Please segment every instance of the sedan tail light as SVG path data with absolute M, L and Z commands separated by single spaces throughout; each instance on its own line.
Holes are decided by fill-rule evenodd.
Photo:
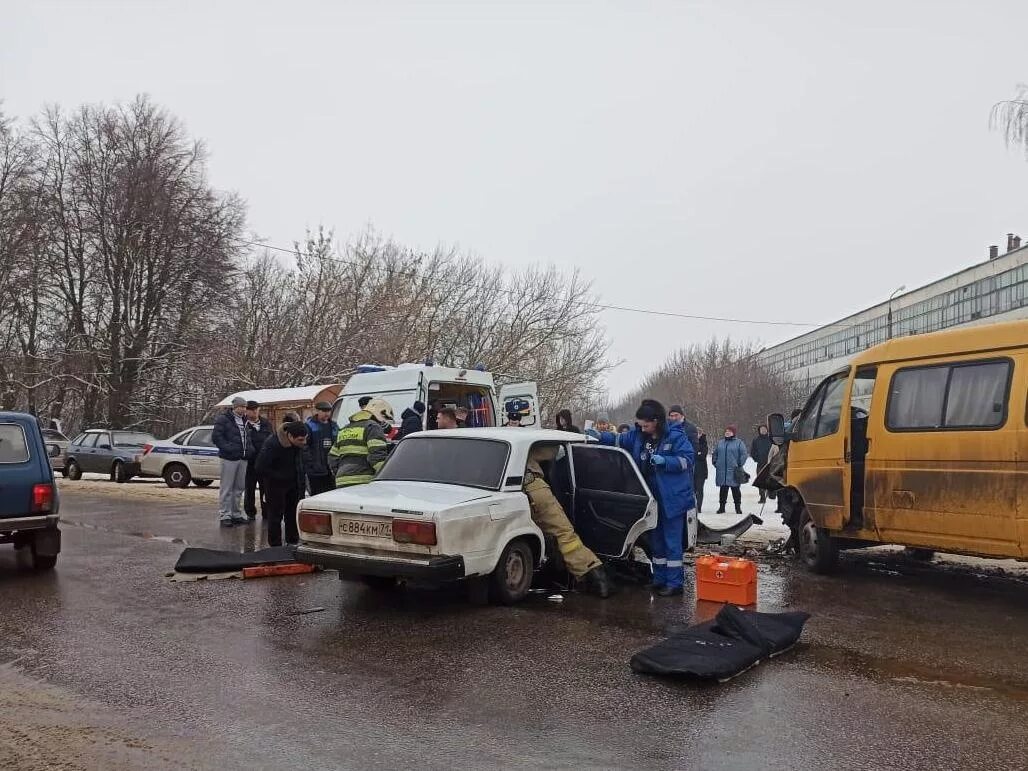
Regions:
M 409 543 L 432 546 L 437 544 L 436 526 L 434 522 L 427 522 L 410 520 L 394 519 L 392 523 L 392 532 L 393 540 L 398 543 Z
M 310 533 L 324 535 L 332 535 L 332 523 L 330 514 L 316 512 L 300 511 L 298 521 L 299 530 Z
M 153 449 L 154 445 L 149 443 L 145 443 L 143 447 L 143 456 L 148 455 Z
M 33 513 L 48 513 L 52 510 L 53 502 L 53 486 L 49 484 L 37 484 L 33 486 L 32 495 L 32 505 L 31 509 Z

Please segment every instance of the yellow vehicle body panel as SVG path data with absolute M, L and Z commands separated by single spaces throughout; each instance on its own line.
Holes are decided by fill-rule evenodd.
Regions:
M 886 343 L 857 355 L 850 366 L 833 377 L 845 381 L 839 427 L 829 435 L 810 436 L 808 417 L 812 403 L 797 422 L 808 436 L 796 436 L 790 444 L 786 480 L 800 494 L 814 522 L 836 536 L 983 556 L 1028 559 L 1028 320 L 908 337 Z M 939 425 L 916 428 L 889 426 L 891 399 L 897 395 L 896 373 L 936 368 L 940 372 L 967 372 L 965 366 L 994 364 L 1009 375 L 1004 404 L 989 405 L 997 425 L 966 427 Z M 855 379 L 871 390 L 869 407 L 863 417 L 851 401 Z M 953 375 L 949 374 L 941 413 L 945 416 Z M 866 431 L 866 452 L 860 451 L 862 432 Z M 827 380 L 810 400 L 830 385 Z

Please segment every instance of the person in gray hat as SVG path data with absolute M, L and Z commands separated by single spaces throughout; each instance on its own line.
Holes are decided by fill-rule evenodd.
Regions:
M 308 418 L 306 424 L 309 434 L 304 454 L 305 470 L 311 494 L 315 495 L 335 489 L 335 478 L 329 466 L 329 452 L 335 443 L 340 428 L 331 418 L 332 404 L 328 402 L 320 402 L 315 405 L 316 411 L 315 416 Z
M 241 498 L 245 490 L 247 459 L 252 453 L 252 444 L 246 424 L 246 413 L 247 401 L 239 396 L 232 399 L 230 410 L 226 410 L 215 420 L 212 436 L 213 443 L 218 449 L 218 455 L 221 460 L 221 471 L 219 497 L 219 517 L 222 527 L 228 527 L 249 522 L 241 508 Z

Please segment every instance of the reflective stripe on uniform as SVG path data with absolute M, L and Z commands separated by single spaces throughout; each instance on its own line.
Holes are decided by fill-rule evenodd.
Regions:
M 669 564 L 666 558 L 654 557 L 651 562 L 656 565 L 661 565 L 661 566 Z
M 359 475 L 348 475 L 336 477 L 336 487 L 370 483 L 374 478 L 374 476 L 369 474 L 361 474 Z
M 584 548 L 584 544 L 577 535 L 573 538 L 558 542 L 558 548 L 562 555 L 566 556 L 581 548 Z
M 668 567 L 676 568 L 683 567 L 684 563 L 682 560 L 666 560 L 665 563 Z

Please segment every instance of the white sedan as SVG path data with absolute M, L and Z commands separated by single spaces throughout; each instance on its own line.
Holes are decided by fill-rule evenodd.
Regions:
M 200 488 L 210 486 L 214 480 L 220 478 L 220 462 L 217 449 L 211 440 L 213 425 L 203 425 L 187 429 L 166 440 L 161 440 L 145 445 L 141 463 L 142 473 L 146 476 L 163 477 L 169 488 L 187 488 L 191 482 Z
M 534 572 L 548 559 L 546 540 L 532 519 L 527 495 L 522 490 L 529 453 L 536 446 L 556 447 L 556 460 L 542 465 L 544 474 L 585 544 L 603 558 L 627 558 L 641 535 L 657 525 L 657 505 L 633 461 L 625 451 L 588 442 L 584 435 L 548 430 L 509 428 L 484 428 L 431 431 L 414 434 L 400 442 L 376 479 L 368 484 L 339 489 L 301 500 L 297 511 L 301 542 L 296 554 L 299 561 L 340 570 L 340 577 L 358 577 L 370 583 L 393 582 L 400 578 L 439 583 L 479 577 L 494 600 L 508 605 L 523 599 L 531 587 Z

